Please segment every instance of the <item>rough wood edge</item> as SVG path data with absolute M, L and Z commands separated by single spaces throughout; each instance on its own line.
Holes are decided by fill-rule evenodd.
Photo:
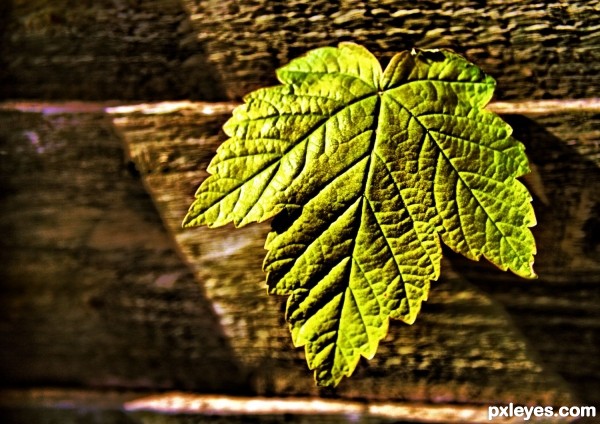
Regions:
M 21 408 L 76 409 L 84 406 L 89 409 L 100 411 L 110 411 L 119 410 L 129 414 L 143 413 L 156 415 L 239 416 L 253 417 L 267 415 L 310 415 L 352 417 L 352 422 L 367 418 L 376 418 L 406 422 L 439 423 L 479 423 L 488 421 L 488 405 L 436 404 L 393 402 L 366 402 L 311 398 L 239 397 L 178 392 L 154 393 L 126 391 L 121 392 L 94 390 L 44 388 L 32 389 L 5 389 L 0 391 L 0 409 Z M 498 417 L 495 421 L 506 423 L 523 422 L 520 417 L 508 418 Z M 545 422 L 565 422 L 565 418 L 557 419 L 545 418 Z
M 579 112 L 596 112 L 600 111 L 600 98 L 586 98 L 584 99 L 548 100 L 521 101 L 507 102 L 491 102 L 486 108 L 500 114 L 542 115 Z
M 66 113 L 106 113 L 112 115 L 135 113 L 152 114 L 165 114 L 189 109 L 201 112 L 208 115 L 229 113 L 240 103 L 232 102 L 170 101 L 142 103 L 112 101 L 102 102 L 69 101 L 65 102 L 25 101 L 14 100 L 0 102 L 0 110 L 15 110 L 23 112 L 49 114 L 47 115 Z M 491 102 L 486 108 L 499 114 L 512 114 L 539 115 L 584 112 L 600 112 L 600 98 L 586 98 L 582 99 L 548 100 L 517 101 L 509 102 Z
M 176 414 L 227 415 L 243 416 L 252 415 L 327 415 L 350 416 L 357 421 L 366 417 L 373 417 L 414 422 L 443 423 L 447 422 L 462 423 L 474 423 L 487 421 L 487 406 L 443 404 L 435 405 L 429 404 L 365 402 L 303 398 L 267 398 L 263 397 L 247 398 L 237 398 L 226 396 L 207 396 L 173 392 L 139 399 L 125 404 L 124 408 L 128 411 L 140 411 Z

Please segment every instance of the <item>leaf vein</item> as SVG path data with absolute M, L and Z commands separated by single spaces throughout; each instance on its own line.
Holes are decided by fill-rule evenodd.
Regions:
M 459 181 L 461 181 L 474 198 L 497 230 L 508 243 L 515 254 L 517 254 L 522 260 L 523 258 L 520 253 L 512 244 L 505 233 L 499 228 L 496 221 L 492 217 L 476 195 L 474 191 L 464 180 L 460 174 L 460 171 L 456 167 L 440 144 L 440 143 L 434 136 L 430 137 L 434 140 L 441 154 L 454 170 L 458 177 Z M 402 107 L 411 115 L 415 118 L 418 123 L 429 133 L 431 133 L 429 130 L 413 113 L 410 109 L 398 102 L 397 103 Z M 461 229 L 462 227 L 462 220 L 461 214 L 458 214 L 461 222 Z M 464 241 L 467 241 L 466 236 Z M 480 255 L 476 255 L 477 258 Z

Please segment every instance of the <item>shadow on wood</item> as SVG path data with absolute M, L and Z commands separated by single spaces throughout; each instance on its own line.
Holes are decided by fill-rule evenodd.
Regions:
M 430 300 L 424 306 L 424 312 L 414 326 L 391 325 L 389 337 L 381 346 L 375 360 L 362 362 L 357 373 L 334 390 L 317 390 L 306 368 L 301 350 L 293 349 L 283 314 L 285 299 L 266 295 L 261 266 L 264 253 L 262 246 L 270 225 L 266 223 L 235 229 L 231 227 L 181 229 L 181 221 L 201 180 L 206 177 L 205 167 L 224 136 L 216 122 L 223 123 L 228 116 L 227 108 L 209 109 L 213 113 L 205 114 L 206 104 L 189 104 L 168 113 L 152 113 L 151 105 L 113 110 L 114 121 L 143 177 L 167 226 L 174 234 L 182 253 L 193 268 L 219 314 L 224 329 L 241 364 L 253 377 L 253 389 L 260 394 L 314 395 L 370 399 L 398 399 L 429 402 L 489 402 L 493 399 L 508 403 L 512 399 L 544 399 L 548 403 L 565 395 L 564 388 L 555 375 L 546 373 L 499 304 L 492 301 L 445 266 L 445 277 L 433 288 Z M 169 167 L 160 166 L 169 154 Z M 189 163 L 199 164 L 197 170 L 190 170 Z
M 115 134 L 110 120 L 102 113 L 40 114 L 13 111 L 0 111 L 0 193 L 0 253 L 2 266 L 0 272 L 0 368 L 2 385 L 20 386 L 27 385 L 82 386 L 162 390 L 175 388 L 202 391 L 247 393 L 248 387 L 201 287 L 178 256 L 139 178 L 129 171 L 122 144 Z
M 506 307 L 514 322 L 540 354 L 541 361 L 563 375 L 576 389 L 581 398 L 593 403 L 600 399 L 600 249 L 599 217 L 600 201 L 600 150 L 598 144 L 600 114 L 592 112 L 570 114 L 558 112 L 531 118 L 521 115 L 503 116 L 514 127 L 514 135 L 525 143 L 527 152 L 540 185 L 531 184 L 538 224 L 533 230 L 538 248 L 535 267 L 540 277 L 535 281 L 525 281 L 510 274 L 492 271 L 493 266 L 467 261 L 457 255 L 452 255 L 453 266 L 463 275 Z
M 5 27 L 5 35 L 0 46 L 0 59 L 3 63 L 0 73 L 0 97 L 10 98 L 102 100 L 112 99 L 129 100 L 191 99 L 218 100 L 223 97 L 219 74 L 207 59 L 205 49 L 193 30 L 188 16 L 179 0 L 109 1 L 72 0 L 1 0 L 0 5 L 0 30 Z

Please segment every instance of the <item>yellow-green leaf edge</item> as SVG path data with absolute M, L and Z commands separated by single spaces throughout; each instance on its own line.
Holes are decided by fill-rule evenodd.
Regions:
M 459 55 L 447 50 L 415 50 L 395 55 L 385 70 L 368 50 L 353 43 L 342 43 L 337 47 L 315 49 L 276 72 L 283 85 L 258 90 L 248 95 L 223 128 L 230 138 L 219 148 L 207 171 L 212 174 L 200 187 L 183 225 L 222 226 L 232 221 L 237 227 L 271 218 L 283 211 L 292 218 L 269 234 L 264 268 L 270 293 L 290 295 L 286 314 L 295 346 L 305 346 L 307 361 L 319 384 L 333 386 L 352 374 L 361 356 L 371 359 L 387 330 L 390 317 L 412 324 L 428 294 L 430 281 L 439 278 L 441 254 L 440 239 L 454 250 L 474 260 L 483 256 L 502 269 L 527 278 L 536 278 L 532 266 L 536 246 L 529 228 L 536 222 L 528 190 L 516 179 L 529 171 L 523 145 L 511 136 L 512 129 L 496 115 L 484 109 L 494 93 L 495 81 Z

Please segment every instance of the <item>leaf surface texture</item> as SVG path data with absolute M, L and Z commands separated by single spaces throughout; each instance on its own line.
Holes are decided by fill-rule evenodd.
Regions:
M 523 145 L 511 136 L 512 128 L 485 107 L 493 95 L 495 81 L 461 56 L 446 50 L 415 50 L 395 55 L 384 72 L 376 58 L 362 46 L 345 42 L 336 47 L 319 48 L 277 70 L 282 85 L 251 92 L 223 128 L 230 138 L 220 146 L 208 169 L 210 175 L 199 188 L 184 224 L 218 226 L 233 222 L 237 227 L 275 217 L 266 245 L 268 251 L 264 264 L 270 294 L 289 295 L 286 314 L 295 346 L 305 346 L 307 361 L 319 384 L 334 386 L 354 371 L 361 356 L 371 359 L 387 332 L 389 317 L 412 324 L 429 292 L 430 282 L 440 276 L 441 242 L 472 260 L 483 256 L 500 268 L 530 279 L 536 276 L 532 268 L 535 243 L 529 227 L 536 225 L 529 192 L 516 178 L 529 171 Z

